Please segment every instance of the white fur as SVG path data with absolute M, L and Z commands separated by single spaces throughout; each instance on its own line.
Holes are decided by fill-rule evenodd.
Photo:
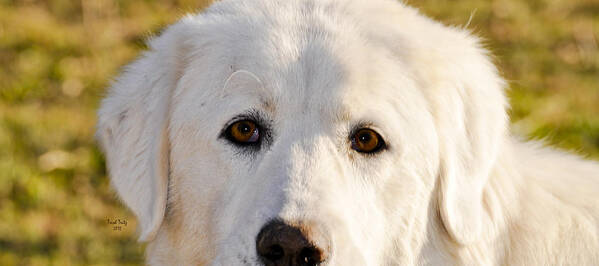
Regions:
M 150 265 L 258 265 L 254 239 L 262 225 L 276 217 L 309 229 L 311 240 L 327 252 L 326 265 L 599 265 L 599 165 L 571 155 L 516 140 L 507 132 L 505 85 L 477 39 L 463 29 L 446 27 L 421 15 L 415 10 L 392 0 L 357 1 L 329 0 L 222 0 L 198 15 L 185 17 L 150 43 L 150 50 L 126 68 L 103 101 L 99 114 L 98 137 L 106 154 L 111 180 L 121 198 L 140 220 L 140 240 L 148 241 L 147 258 Z M 258 152 L 246 152 L 218 136 L 233 118 L 249 110 L 259 113 L 271 129 L 270 139 Z M 368 157 L 350 149 L 349 132 L 357 123 L 366 123 L 382 135 L 389 149 Z

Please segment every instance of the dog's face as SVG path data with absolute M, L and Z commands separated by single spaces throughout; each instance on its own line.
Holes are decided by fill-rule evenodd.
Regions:
M 215 43 L 213 47 L 204 47 L 215 58 L 221 58 L 221 65 L 202 66 L 207 58 L 192 58 L 175 92 L 170 121 L 172 214 L 192 223 L 191 228 L 199 228 L 198 224 L 205 224 L 213 242 L 206 245 L 220 244 L 214 251 L 226 266 L 256 259 L 256 239 L 260 230 L 271 220 L 277 220 L 299 228 L 312 243 L 326 254 L 336 254 L 334 258 L 365 264 L 399 241 L 411 239 L 410 232 L 415 216 L 425 215 L 438 166 L 438 150 L 433 118 L 427 108 L 426 100 L 415 81 L 408 76 L 409 69 L 394 62 L 384 49 L 379 50 L 352 38 L 344 38 L 328 32 L 335 41 L 323 40 L 309 32 L 300 32 L 286 40 L 274 39 L 269 41 L 287 42 L 291 47 L 281 51 L 271 47 L 261 47 L 265 36 L 249 36 L 246 49 L 257 52 L 251 53 L 219 54 L 221 43 Z M 216 76 L 220 77 L 212 91 L 208 91 L 197 84 Z M 269 35 L 301 25 L 273 28 Z M 402 238 L 394 239 L 388 235 L 391 230 L 397 231 Z
M 199 16 L 185 18 L 152 42 L 150 52 L 129 67 L 104 101 L 99 117 L 99 136 L 106 154 L 113 183 L 119 194 L 140 220 L 142 240 L 154 240 L 149 248 L 150 262 L 176 259 L 180 262 L 225 265 L 314 265 L 320 263 L 335 265 L 376 265 L 414 262 L 423 253 L 426 237 L 444 230 L 434 230 L 439 218 L 454 241 L 467 242 L 476 238 L 483 216 L 480 194 L 505 126 L 504 100 L 500 80 L 474 39 L 460 31 L 445 28 L 392 1 L 368 4 L 302 1 L 257 1 L 250 4 L 222 1 Z

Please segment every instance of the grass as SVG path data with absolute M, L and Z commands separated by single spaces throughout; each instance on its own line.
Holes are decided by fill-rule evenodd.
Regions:
M 104 166 L 104 160 L 93 139 L 96 109 L 110 78 L 115 76 L 120 68 L 145 48 L 144 40 L 184 14 L 204 7 L 208 1 L 52 0 L 0 0 L 0 132 L 0 265 L 137 265 L 143 263 L 143 246 L 135 241 L 135 218 L 119 203 L 109 185 Z M 486 39 L 505 78 L 510 81 L 511 116 L 515 133 L 532 138 L 543 138 L 555 145 L 597 159 L 599 154 L 599 3 L 595 0 L 496 0 L 492 1 L 472 0 L 410 0 L 410 4 L 421 8 L 425 14 L 452 25 L 465 26 Z M 117 231 L 106 219 L 126 219 L 129 223 Z

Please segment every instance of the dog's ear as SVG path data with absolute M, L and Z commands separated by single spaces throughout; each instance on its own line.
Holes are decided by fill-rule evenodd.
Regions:
M 477 240 L 489 218 L 489 214 L 485 211 L 483 194 L 484 189 L 507 133 L 506 98 L 504 94 L 504 81 L 499 76 L 495 67 L 488 58 L 484 49 L 480 47 L 477 40 L 468 36 L 464 51 L 451 51 L 451 64 L 442 66 L 436 71 L 440 81 L 434 85 L 434 97 L 430 97 L 437 122 L 440 147 L 440 190 L 439 205 L 442 220 L 450 236 L 458 243 L 466 244 Z
M 97 137 L 105 154 L 112 185 L 120 197 L 137 217 L 140 225 L 140 241 L 148 241 L 153 239 L 162 222 L 166 207 L 169 166 L 169 154 L 168 127 L 171 93 L 176 85 L 184 68 L 183 59 L 185 38 L 186 19 L 170 27 L 160 36 L 149 42 L 149 50 L 140 58 L 126 67 L 123 73 L 112 85 L 98 112 Z

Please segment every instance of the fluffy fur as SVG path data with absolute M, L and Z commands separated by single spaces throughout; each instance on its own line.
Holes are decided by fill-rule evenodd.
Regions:
M 126 68 L 110 90 L 99 111 L 98 136 L 106 156 L 112 183 L 123 201 L 139 219 L 141 241 L 148 241 L 147 262 L 153 265 L 259 265 L 254 241 L 261 227 L 274 217 L 303 228 L 312 241 L 327 253 L 327 265 L 599 265 L 599 165 L 565 153 L 516 140 L 507 130 L 505 85 L 476 37 L 462 29 L 444 26 L 395 1 L 291 0 L 222 0 L 198 15 L 185 17 L 150 42 L 150 50 Z M 237 117 L 244 114 L 256 117 L 266 130 L 261 149 L 249 150 L 228 143 L 220 133 Z M 375 155 L 360 154 L 350 148 L 350 131 L 361 124 L 377 130 L 387 143 L 389 148 Z

